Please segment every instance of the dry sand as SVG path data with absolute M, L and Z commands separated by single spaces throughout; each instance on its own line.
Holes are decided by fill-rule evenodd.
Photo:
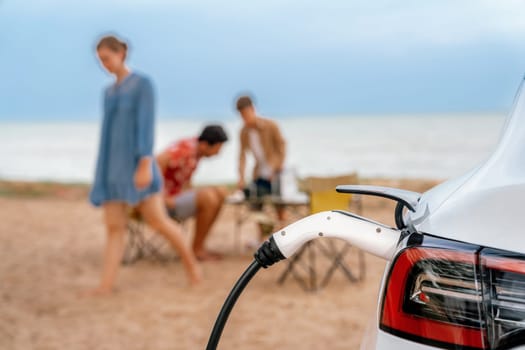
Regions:
M 42 185 L 14 184 L 0 183 L 0 278 L 0 349 L 204 349 L 219 309 L 236 280 L 252 260 L 250 253 L 236 250 L 233 243 L 234 208 L 226 206 L 209 238 L 208 246 L 227 255 L 223 261 L 203 264 L 206 280 L 198 287 L 188 288 L 180 261 L 174 261 L 163 264 L 148 259 L 121 268 L 117 292 L 108 298 L 80 298 L 78 293 L 96 285 L 99 276 L 102 250 L 105 240 L 101 211 L 90 206 L 85 199 L 85 191 L 80 187 L 65 189 L 60 186 L 43 186 L 45 190 L 17 192 L 17 187 L 41 189 Z M 384 266 L 380 259 L 366 255 L 366 278 L 360 283 L 349 283 L 338 270 L 328 286 L 318 292 L 306 292 L 291 278 L 280 287 L 275 281 L 286 266 L 285 261 L 258 273 L 241 296 L 225 328 L 219 349 L 320 349 L 359 349 L 360 340 L 376 309 L 377 293 Z M 363 215 L 392 225 L 393 206 L 388 200 L 365 198 Z M 423 191 L 433 185 L 436 181 L 408 180 L 391 181 L 375 179 L 367 182 Z M 255 224 L 249 223 L 243 226 L 242 242 L 254 237 Z

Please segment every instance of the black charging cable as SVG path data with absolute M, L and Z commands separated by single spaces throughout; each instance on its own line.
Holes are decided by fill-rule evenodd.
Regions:
M 273 236 L 269 240 L 264 242 L 254 255 L 254 260 L 244 272 L 234 286 L 224 303 L 217 318 L 211 333 L 206 350 L 214 350 L 217 348 L 221 335 L 230 313 L 240 295 L 255 274 L 259 271 L 261 267 L 266 268 L 281 260 L 285 259 L 274 241 Z

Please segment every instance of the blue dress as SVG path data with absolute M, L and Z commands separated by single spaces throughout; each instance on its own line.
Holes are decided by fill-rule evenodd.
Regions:
M 153 157 L 152 166 L 153 180 L 149 187 L 140 191 L 135 188 L 133 177 L 139 161 L 144 156 L 153 156 L 154 130 L 154 97 L 152 85 L 148 78 L 135 73 L 130 73 L 124 80 L 107 88 L 104 95 L 104 113 L 95 178 L 90 195 L 90 200 L 95 206 L 99 206 L 108 201 L 118 201 L 134 205 L 149 196 L 161 190 L 162 182 L 158 166 Z

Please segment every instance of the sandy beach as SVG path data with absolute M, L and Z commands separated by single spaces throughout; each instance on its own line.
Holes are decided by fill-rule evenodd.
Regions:
M 207 246 L 226 255 L 222 261 L 203 263 L 205 281 L 197 287 L 188 287 L 180 261 L 171 261 L 164 264 L 151 260 L 142 260 L 121 269 L 117 292 L 112 296 L 100 298 L 84 298 L 77 295 L 98 282 L 105 236 L 101 212 L 86 201 L 86 187 L 1 182 L 0 187 L 0 254 L 0 349 L 204 349 L 219 309 L 236 280 L 252 260 L 250 250 L 239 251 L 234 244 L 235 207 L 226 206 L 212 232 Z M 366 276 L 361 283 L 349 283 L 341 273 L 337 272 L 327 287 L 317 292 L 306 292 L 290 278 L 282 286 L 275 283 L 286 265 L 286 261 L 259 272 L 242 295 L 232 313 L 223 333 L 219 349 L 320 349 L 358 349 L 362 335 L 375 313 L 377 293 L 385 262 L 367 254 L 366 259 Z M 365 197 L 363 215 L 393 226 L 393 204 L 387 200 Z M 394 180 L 370 179 L 367 183 L 424 191 L 438 182 L 427 180 Z M 256 228 L 253 222 L 242 227 L 241 246 L 255 236 Z

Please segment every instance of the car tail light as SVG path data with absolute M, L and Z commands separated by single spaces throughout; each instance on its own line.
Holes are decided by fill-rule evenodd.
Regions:
M 505 349 L 525 343 L 525 260 L 519 256 L 469 245 L 433 239 L 440 242 L 437 246 L 421 246 L 409 247 L 401 251 L 392 263 L 383 296 L 380 328 L 386 332 L 417 342 L 448 349 Z
M 442 347 L 458 346 L 483 349 L 485 344 L 484 326 L 480 316 L 482 305 L 481 290 L 476 267 L 476 257 L 475 252 L 463 252 L 437 248 L 414 247 L 404 250 L 396 259 L 391 270 L 383 302 L 381 321 L 381 329 L 412 340 Z
M 525 262 L 522 257 L 512 254 L 503 254 L 494 250 L 484 250 L 481 254 L 481 262 L 483 275 L 483 286 L 485 298 L 485 312 L 487 316 L 487 332 L 489 336 L 490 344 L 490 348 L 501 349 L 525 344 Z

